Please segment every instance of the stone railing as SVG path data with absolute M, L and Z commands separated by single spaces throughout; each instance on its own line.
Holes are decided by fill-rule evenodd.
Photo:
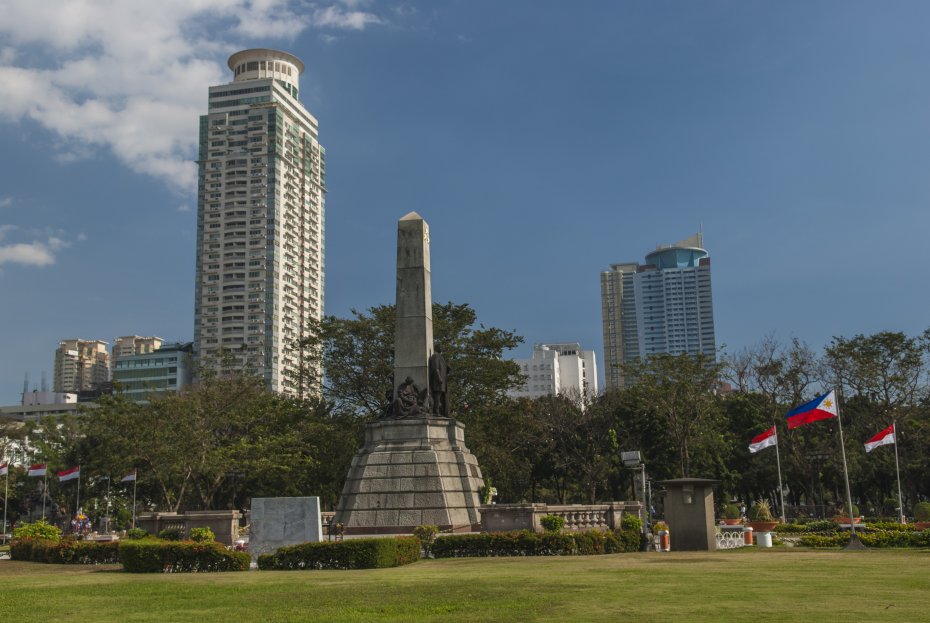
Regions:
M 619 529 L 622 515 L 628 513 L 641 517 L 642 505 L 638 502 L 626 501 L 597 504 L 571 505 L 525 504 L 506 504 L 485 506 L 481 507 L 482 527 L 483 531 L 497 531 L 528 530 L 539 532 L 543 531 L 540 519 L 547 515 L 556 515 L 565 518 L 564 530 L 581 531 L 594 529 L 605 530 Z
M 183 513 L 142 513 L 137 516 L 136 526 L 154 535 L 165 529 L 178 529 L 181 533 L 183 538 L 188 538 L 193 528 L 209 527 L 213 532 L 218 542 L 228 545 L 232 545 L 238 537 L 238 532 L 240 521 L 240 512 L 233 510 L 225 511 L 190 511 Z

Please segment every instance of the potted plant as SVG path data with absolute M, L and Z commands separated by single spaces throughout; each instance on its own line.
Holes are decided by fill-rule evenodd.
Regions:
M 918 530 L 923 530 L 930 529 L 930 502 L 920 502 L 914 506 L 913 513 L 915 520 L 914 526 Z
M 759 499 L 754 502 L 748 512 L 749 525 L 753 530 L 753 532 L 770 532 L 776 527 L 777 523 L 774 518 L 768 501 L 763 499 Z
M 836 515 L 833 517 L 833 521 L 838 524 L 848 524 L 850 519 L 850 513 L 846 512 L 845 507 L 841 505 L 837 507 Z M 853 504 L 852 507 L 852 513 L 853 523 L 857 524 L 861 522 L 861 518 L 859 515 L 859 509 L 857 505 Z
M 739 525 L 742 521 L 739 507 L 735 504 L 730 503 L 723 505 L 722 512 L 722 517 L 725 525 Z

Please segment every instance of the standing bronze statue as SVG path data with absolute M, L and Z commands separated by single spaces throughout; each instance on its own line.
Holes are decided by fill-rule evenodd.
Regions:
M 449 417 L 449 406 L 447 388 L 447 378 L 450 367 L 441 353 L 441 347 L 438 342 L 434 342 L 434 352 L 429 358 L 428 362 L 430 391 L 432 398 L 432 414 L 436 416 Z

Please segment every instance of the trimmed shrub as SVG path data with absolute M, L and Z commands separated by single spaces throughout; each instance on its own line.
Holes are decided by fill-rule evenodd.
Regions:
M 623 530 L 619 530 L 614 533 L 618 540 L 619 546 L 618 552 L 628 553 L 640 551 L 642 547 L 642 542 L 643 536 L 639 531 Z
M 930 521 L 930 502 L 920 502 L 913 506 L 913 514 L 916 521 L 921 522 L 926 522 Z
M 836 523 L 831 520 L 818 520 L 810 522 L 805 525 L 805 532 L 812 533 L 836 533 L 837 529 Z
M 780 523 L 776 526 L 775 531 L 776 533 L 785 534 L 796 534 L 805 532 L 806 528 L 804 524 L 795 523 L 791 523 L 785 524 Z
M 58 542 L 43 539 L 25 538 L 14 541 L 11 546 L 11 559 L 54 564 L 112 564 L 119 561 L 119 542 L 114 541 L 110 542 L 80 541 L 70 538 L 64 539 Z
M 24 523 L 12 530 L 12 537 L 14 540 L 27 538 L 47 540 L 56 542 L 60 540 L 61 536 L 61 530 L 57 527 L 48 523 L 45 520 L 41 519 L 31 523 Z
M 621 518 L 620 529 L 629 531 L 638 532 L 638 533 L 642 531 L 642 521 L 639 516 L 634 514 L 624 513 Z
M 608 554 L 639 551 L 641 533 L 624 530 L 606 532 L 594 530 L 584 532 L 562 533 L 537 533 L 525 530 L 512 532 L 498 532 L 441 536 L 433 543 L 433 555 L 437 558 L 471 557 L 522 556 L 586 555 Z
M 549 514 L 540 518 L 540 523 L 546 532 L 555 533 L 559 532 L 564 528 L 565 522 L 565 518 L 561 516 Z
M 181 530 L 177 528 L 165 528 L 158 533 L 158 538 L 162 540 L 171 541 L 180 541 L 183 535 Z
M 215 541 L 215 535 L 211 528 L 207 527 L 203 527 L 199 528 L 193 528 L 190 532 L 190 540 L 197 542 L 211 542 Z
M 923 548 L 930 547 L 930 530 L 922 531 L 916 531 L 888 530 L 862 531 L 856 530 L 861 542 L 868 547 L 877 548 Z M 850 533 L 845 532 L 840 534 L 831 535 L 819 534 L 806 534 L 799 539 L 800 546 L 819 548 L 842 547 L 849 543 Z
M 228 550 L 222 545 L 214 542 L 204 543 L 169 541 L 149 539 L 122 542 L 119 551 L 119 560 L 125 571 L 136 573 L 169 572 L 199 572 L 244 571 L 249 569 L 250 557 L 248 553 Z
M 149 533 L 143 529 L 139 528 L 132 528 L 127 531 L 126 535 L 126 539 L 131 540 L 137 540 L 152 537 Z
M 425 557 L 429 557 L 431 553 L 431 547 L 439 531 L 438 525 L 420 525 L 413 529 L 413 535 L 420 540 Z
M 799 545 L 804 547 L 823 548 L 833 548 L 845 546 L 849 542 L 850 534 L 835 534 L 813 533 L 806 533 L 799 538 Z
M 354 539 L 346 541 L 330 542 L 312 542 L 279 548 L 275 553 L 261 555 L 258 559 L 259 569 L 268 570 L 331 569 L 358 569 L 394 567 L 412 563 L 420 559 L 421 543 L 417 537 L 394 537 L 388 538 Z
M 741 515 L 739 506 L 735 504 L 731 503 L 726 503 L 722 508 L 721 513 L 723 518 L 733 520 L 740 519 Z

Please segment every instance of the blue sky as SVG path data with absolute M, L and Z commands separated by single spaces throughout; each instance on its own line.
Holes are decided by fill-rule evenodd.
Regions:
M 44 370 L 50 380 L 57 340 L 155 334 L 170 340 L 192 339 L 197 122 L 206 107 L 207 86 L 232 80 L 225 62 L 230 53 L 253 46 L 288 50 L 306 62 L 300 97 L 320 121 L 321 141 L 327 149 L 326 312 L 338 315 L 393 301 L 395 220 L 414 209 L 431 223 L 434 299 L 471 303 L 484 323 L 518 331 L 527 341 L 514 355 L 527 356 L 534 342 L 577 340 L 601 354 L 599 275 L 610 263 L 641 260 L 658 243 L 670 243 L 703 229 L 712 262 L 717 337 L 732 352 L 772 334 L 821 346 L 835 336 L 897 329 L 914 335 L 929 326 L 930 291 L 922 259 L 930 220 L 930 36 L 930 4 L 923 2 L 758 2 L 334 1 L 161 0 L 157 3 L 103 1 L 95 3 L 0 1 L 0 321 L 0 404 L 16 404 L 26 371 L 34 385 Z

